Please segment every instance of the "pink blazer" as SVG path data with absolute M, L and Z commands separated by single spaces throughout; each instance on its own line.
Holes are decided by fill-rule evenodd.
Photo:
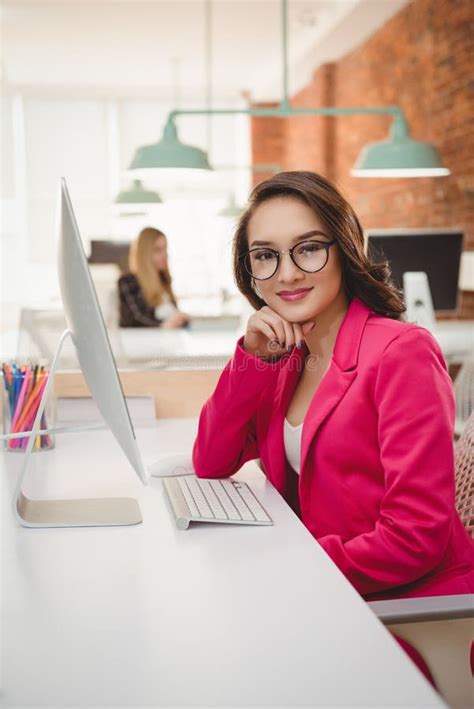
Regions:
M 455 407 L 452 384 L 438 343 L 427 329 L 374 314 L 358 297 L 352 300 L 338 333 L 330 365 L 309 406 L 303 425 L 299 493 L 302 522 L 357 590 L 369 599 L 395 597 L 466 593 L 474 592 L 474 546 L 455 510 L 453 426 Z M 260 458 L 267 477 L 284 498 L 288 494 L 290 467 L 285 457 L 283 432 L 284 418 L 307 352 L 306 344 L 272 364 L 244 351 L 241 337 L 213 392 L 202 408 L 192 456 L 197 477 L 222 478 L 232 475 L 248 460 Z

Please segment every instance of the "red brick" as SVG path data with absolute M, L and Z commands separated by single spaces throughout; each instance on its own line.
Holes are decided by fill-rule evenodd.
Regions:
M 293 106 L 380 106 L 397 103 L 404 111 L 414 138 L 434 143 L 452 174 L 444 178 L 388 180 L 352 178 L 350 171 L 362 147 L 367 143 L 386 138 L 391 120 L 386 116 L 313 117 L 282 119 L 252 119 L 253 162 L 280 163 L 283 169 L 308 169 L 322 173 L 334 181 L 353 205 L 364 227 L 462 227 L 466 233 L 466 248 L 474 249 L 474 133 L 472 125 L 474 106 L 473 54 L 474 50 L 474 3 L 470 0 L 413 0 L 359 47 L 335 63 L 319 67 L 308 86 L 291 98 Z M 457 317 L 474 317 L 474 294 L 464 293 Z M 256 174 L 255 181 L 263 179 L 262 174 Z

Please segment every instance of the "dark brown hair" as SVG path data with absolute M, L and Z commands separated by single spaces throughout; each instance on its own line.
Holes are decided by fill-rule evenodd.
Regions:
M 334 185 L 320 175 L 309 171 L 287 171 L 275 175 L 257 185 L 250 195 L 248 207 L 239 219 L 233 242 L 233 259 L 234 277 L 238 288 L 257 311 L 266 304 L 252 289 L 252 278 L 245 269 L 242 257 L 248 249 L 248 224 L 257 207 L 264 202 L 276 197 L 290 197 L 299 199 L 311 207 L 328 229 L 328 236 L 336 239 L 341 258 L 343 282 L 346 294 L 350 301 L 355 295 L 376 313 L 393 319 L 400 320 L 405 308 L 401 292 L 392 282 L 390 268 L 387 261 L 373 261 L 364 251 L 364 237 L 361 225 L 353 209 Z

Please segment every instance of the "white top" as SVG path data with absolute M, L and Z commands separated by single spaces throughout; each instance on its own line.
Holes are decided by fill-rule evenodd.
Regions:
M 36 469 L 25 487 L 32 498 L 138 496 L 144 523 L 128 527 L 58 529 L 27 529 L 17 526 L 9 507 L 22 455 L 0 453 L 0 497 L 2 517 L 3 607 L 2 637 L 6 650 L 2 658 L 2 706 L 63 708 L 68 705 L 102 708 L 193 706 L 286 707 L 445 707 L 444 703 L 279 494 L 254 461 L 248 461 L 234 477 L 248 484 L 276 523 L 272 527 L 202 524 L 183 532 L 177 529 L 159 477 L 143 487 L 109 430 L 97 430 L 57 436 L 54 450 L 34 454 Z M 198 428 L 198 418 L 161 419 L 135 429 L 139 446 L 146 463 L 175 451 L 191 452 Z M 334 681 L 341 671 L 341 647 L 344 651 L 344 681 Z M 64 637 L 68 638 L 68 653 L 64 652 Z M 285 613 L 290 598 L 293 612 Z
M 284 426 L 284 442 L 286 457 L 292 468 L 299 474 L 300 472 L 301 446 L 301 440 L 303 423 L 293 427 L 285 417 Z
M 303 422 L 297 426 L 293 426 L 285 416 L 284 427 L 284 444 L 286 457 L 292 468 L 300 475 L 301 449 L 301 443 Z M 321 379 L 322 380 L 329 369 L 330 363 L 328 364 Z
M 172 303 L 169 294 L 165 291 L 162 296 L 163 302 L 159 305 L 155 307 L 154 313 L 156 318 L 165 320 L 172 315 L 175 310 L 177 310 L 176 306 Z

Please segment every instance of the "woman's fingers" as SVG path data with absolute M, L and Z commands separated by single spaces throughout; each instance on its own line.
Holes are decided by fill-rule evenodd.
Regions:
M 298 347 L 298 344 L 301 348 L 301 344 L 304 338 L 303 330 L 300 324 L 298 323 L 293 323 L 293 329 L 295 338 L 295 342 Z
M 260 312 L 261 316 L 263 322 L 267 323 L 273 330 L 276 338 L 280 342 L 281 347 L 285 347 L 286 334 L 284 325 L 283 320 L 276 315 L 271 312 L 263 312 L 263 308 Z
M 309 321 L 305 323 L 291 323 L 285 320 L 268 306 L 263 306 L 255 316 L 255 325 L 268 340 L 268 349 L 276 353 L 278 349 L 284 349 L 291 352 L 292 347 L 302 342 L 305 336 L 314 326 L 314 321 Z
M 285 320 L 268 306 L 264 306 L 259 312 L 262 316 L 271 326 L 275 331 L 279 340 L 285 348 L 289 350 L 303 340 L 306 334 L 311 331 L 315 324 L 314 320 L 303 323 L 291 323 Z
M 275 316 L 283 329 L 284 337 L 282 344 L 283 348 L 288 351 L 292 351 L 291 350 L 295 343 L 295 340 L 293 330 L 291 323 L 290 323 L 279 316 Z
M 270 312 L 265 314 L 266 319 L 272 326 L 278 334 L 278 337 L 281 344 L 282 348 L 286 349 L 291 348 L 294 344 L 294 339 L 293 330 L 291 324 L 273 312 Z
M 286 347 L 289 352 L 292 349 L 296 343 L 295 339 L 294 330 L 292 324 L 287 321 L 283 320 L 285 330 L 286 340 Z
M 266 321 L 261 320 L 259 324 L 260 331 L 268 338 L 268 342 L 267 346 L 269 350 L 273 350 L 269 343 L 275 342 L 278 338 L 275 332 L 270 325 L 265 322 Z
M 275 332 L 272 328 L 263 318 L 259 317 L 253 317 L 251 324 L 249 320 L 249 326 L 247 332 L 250 335 L 254 337 L 256 336 L 258 337 L 262 335 L 270 342 L 276 340 L 277 336 Z

